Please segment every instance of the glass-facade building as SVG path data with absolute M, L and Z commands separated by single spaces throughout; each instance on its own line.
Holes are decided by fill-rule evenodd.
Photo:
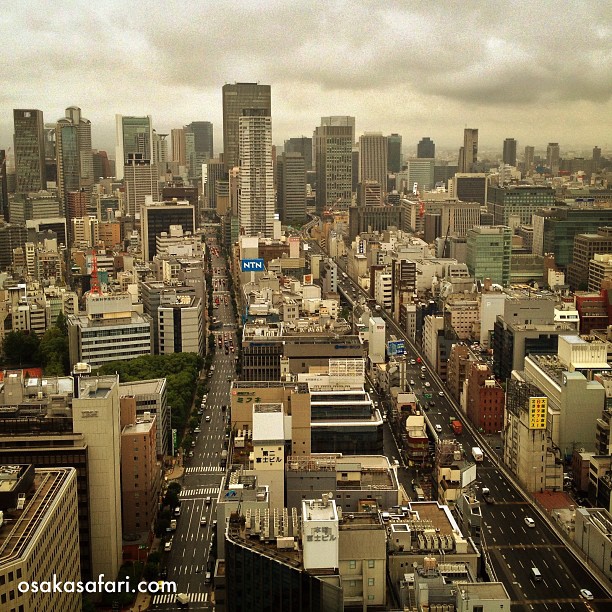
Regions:
M 506 287 L 510 283 L 512 235 L 511 229 L 506 226 L 477 226 L 467 231 L 467 254 L 466 261 L 470 275 L 479 280 L 490 278 L 492 282 Z

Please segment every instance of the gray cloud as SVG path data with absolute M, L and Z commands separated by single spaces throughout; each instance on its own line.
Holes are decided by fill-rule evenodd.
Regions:
M 360 128 L 401 132 L 408 144 L 426 133 L 443 143 L 459 143 L 464 122 L 480 128 L 482 142 L 497 142 L 508 134 L 537 145 L 550 139 L 583 144 L 610 132 L 612 111 L 612 22 L 608 3 L 584 2 L 410 2 L 340 1 L 309 3 L 276 0 L 239 2 L 106 2 L 101 5 L 75 0 L 60 11 L 50 11 L 47 2 L 30 2 L 4 8 L 0 28 L 5 48 L 10 50 L 0 77 L 0 147 L 9 145 L 12 132 L 12 107 L 42 107 L 49 122 L 58 118 L 69 104 L 78 104 L 94 124 L 95 145 L 112 148 L 114 113 L 152 114 L 161 132 L 195 119 L 212 119 L 219 137 L 221 133 L 221 84 L 244 79 L 272 84 L 275 142 L 295 133 L 309 133 L 324 113 L 355 114 Z

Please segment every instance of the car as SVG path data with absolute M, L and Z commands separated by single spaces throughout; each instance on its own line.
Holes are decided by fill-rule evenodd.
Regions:
M 426 381 L 424 384 L 425 387 L 428 388 L 432 385 L 428 382 L 430 381 Z
M 205 503 L 207 506 L 210 505 L 212 500 L 210 496 L 207 496 L 205 499 Z
M 436 424 L 435 427 L 436 432 L 441 433 L 442 431 L 442 426 L 440 424 Z
M 441 397 L 444 397 L 444 393 L 443 391 L 439 391 L 438 395 Z
M 210 415 L 206 415 L 205 420 L 206 422 L 210 422 L 211 420 L 211 419 Z
M 411 359 L 410 362 L 411 365 L 416 365 L 416 359 Z
M 201 428 L 200 427 L 196 427 L 194 430 L 194 433 L 199 433 L 201 432 Z
M 592 592 L 587 589 L 581 589 L 580 592 L 580 596 L 585 599 L 588 600 L 593 600 L 594 598 Z
M 202 517 L 200 520 L 200 526 L 206 526 L 207 524 L 207 519 L 206 517 Z
M 164 551 L 167 552 L 171 551 L 172 545 L 172 539 L 170 539 L 164 543 Z
M 428 403 L 429 407 L 433 408 L 434 406 L 435 408 L 435 402 L 432 400 L 431 399 Z
M 416 384 L 414 380 L 415 379 L 411 379 L 410 381 L 410 385 L 413 386 Z
M 532 518 L 528 517 L 525 517 L 524 521 L 526 525 L 530 528 L 534 528 L 535 526 L 535 522 Z
M 196 441 L 194 440 L 192 440 L 191 445 L 193 447 L 197 446 L 196 445 Z

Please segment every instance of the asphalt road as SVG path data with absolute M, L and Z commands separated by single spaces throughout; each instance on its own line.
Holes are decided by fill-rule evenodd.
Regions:
M 181 513 L 178 519 L 171 550 L 164 553 L 163 565 L 167 568 L 168 574 L 167 580 L 176 582 L 178 593 L 186 593 L 190 596 L 189 610 L 211 610 L 211 585 L 205 583 L 206 571 L 214 573 L 215 555 L 213 548 L 213 522 L 216 516 L 216 502 L 221 482 L 225 469 L 220 466 L 221 454 L 224 449 L 227 412 L 223 412 L 221 406 L 229 404 L 229 386 L 235 375 L 235 353 L 229 349 L 229 337 L 236 348 L 235 315 L 225 279 L 225 258 L 213 256 L 213 289 L 216 285 L 219 290 L 213 292 L 213 299 L 219 295 L 219 307 L 213 310 L 214 314 L 225 325 L 218 330 L 214 330 L 216 345 L 213 361 L 214 369 L 208 383 L 207 403 L 200 420 L 200 433 L 194 434 L 193 457 L 185 457 L 185 472 L 182 478 L 181 503 Z M 180 609 L 173 594 L 159 594 L 152 597 L 151 610 L 173 610 Z M 228 355 L 225 354 L 225 341 L 228 337 Z M 222 336 L 222 347 L 218 348 L 217 339 Z M 202 518 L 206 518 L 206 525 L 199 524 Z M 210 497 L 210 505 L 205 501 Z

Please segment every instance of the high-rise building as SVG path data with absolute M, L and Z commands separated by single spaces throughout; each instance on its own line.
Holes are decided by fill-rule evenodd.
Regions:
M 159 199 L 159 180 L 157 166 L 151 163 L 150 159 L 143 158 L 141 154 L 130 154 L 125 166 L 124 167 L 124 172 L 126 191 L 126 208 L 125 213 L 135 219 L 141 208 L 144 204 L 147 196 L 151 196 L 155 202 Z
M 548 208 L 554 205 L 556 199 L 554 190 L 550 186 L 540 185 L 511 185 L 509 186 L 490 186 L 487 191 L 487 204 L 488 212 L 493 214 L 493 225 L 506 225 L 514 227 L 521 225 L 532 225 L 532 216 L 537 210 Z
M 512 138 L 505 138 L 503 145 L 503 152 L 502 159 L 503 163 L 512 166 L 516 166 L 516 161 L 517 143 L 516 139 Z
M 207 161 L 209 159 L 214 157 L 213 136 L 213 124 L 208 121 L 194 121 L 184 127 L 184 132 L 194 134 L 194 150 L 196 154 L 200 155 L 203 161 Z
M 261 85 L 257 83 L 235 83 L 233 84 L 225 84 L 222 89 L 223 107 L 223 128 L 224 160 L 227 170 L 239 165 L 240 158 L 239 149 L 240 132 L 239 128 L 240 118 L 243 114 L 244 109 L 259 109 L 264 111 L 263 116 L 271 117 L 271 89 L 269 85 Z
M 351 116 L 326 116 L 321 118 L 321 126 L 334 126 L 351 127 L 351 143 L 354 144 L 355 142 L 355 117 Z
M 354 127 L 354 117 L 345 117 L 345 125 L 325 125 L 323 121 L 333 119 L 329 117 L 323 117 L 322 125 L 316 128 L 313 137 L 313 148 L 315 160 L 317 188 L 316 195 L 316 210 L 321 212 L 327 209 L 340 208 L 346 209 L 350 206 L 352 197 L 352 154 Z
M 450 197 L 458 199 L 465 202 L 478 202 L 483 205 L 487 204 L 488 176 L 484 173 L 456 173 L 454 177 L 450 179 L 448 188 Z
M 82 578 L 79 560 L 79 536 L 78 496 L 76 470 L 70 467 L 35 469 L 33 464 L 25 465 L 2 465 L 3 495 L 4 508 L 13 507 L 10 520 L 4 520 L 0 525 L 0 540 L 3 544 L 0 556 L 0 599 L 2 610 L 61 610 L 67 612 L 77 612 L 82 609 L 81 594 L 68 592 L 61 588 L 57 590 L 30 589 L 22 590 L 19 585 L 42 585 L 51 578 L 59 584 L 75 584 Z M 23 494 L 23 501 L 17 500 Z
M 221 158 L 215 158 L 209 160 L 206 165 L 206 176 L 202 178 L 205 180 L 203 187 L 204 197 L 206 202 L 205 209 L 208 210 L 215 210 L 217 206 L 216 189 L 217 182 L 227 177 L 227 173 L 224 162 Z
M 158 202 L 154 198 L 152 202 L 147 200 L 140 208 L 141 218 L 142 243 L 143 259 L 151 262 L 156 254 L 156 238 L 164 232 L 169 233 L 171 226 L 181 226 L 183 231 L 193 233 L 196 227 L 195 216 L 195 207 L 186 201 Z
M 303 156 L 306 171 L 309 171 L 313 169 L 313 160 L 312 147 L 313 143 L 312 138 L 302 136 L 285 140 L 284 147 L 284 153 L 299 153 Z
M 302 223 L 306 216 L 306 178 L 305 161 L 300 153 L 290 153 L 284 152 L 277 160 L 277 203 L 279 216 L 283 224 Z
M 176 128 L 171 130 L 172 152 L 172 160 L 178 163 L 179 166 L 186 166 L 186 155 L 185 136 L 185 132 L 183 128 Z
M 153 130 L 153 142 L 152 151 L 153 155 L 152 160 L 157 167 L 161 175 L 165 174 L 166 169 L 166 165 L 169 160 L 168 153 L 168 142 L 166 139 L 168 134 L 157 133 L 156 130 Z
M 430 137 L 423 137 L 419 142 L 417 146 L 417 158 L 435 158 L 435 144 Z
M 560 161 L 560 148 L 558 143 L 548 143 L 547 150 L 547 166 L 552 175 L 555 176 L 559 173 Z
M 376 181 L 381 187 L 383 192 L 386 192 L 387 172 L 387 138 L 380 133 L 367 132 L 359 137 L 359 182 L 363 183 L 367 181 Z
M 506 226 L 476 226 L 467 231 L 467 264 L 470 275 L 481 281 L 489 277 L 492 282 L 508 287 L 510 280 L 511 246 L 512 230 Z
M 45 162 L 45 146 L 43 112 L 35 109 L 13 109 L 14 125 L 14 146 L 16 181 L 16 193 L 26 193 L 46 189 Z
M 6 160 L 6 151 L 0 148 L 0 214 L 2 214 L 4 221 L 8 223 L 10 220 L 8 189 L 8 182 Z
M 103 150 L 98 151 L 94 151 L 92 155 L 93 161 L 94 181 L 97 182 L 101 178 L 108 178 L 112 176 L 110 162 L 107 152 Z
M 459 171 L 465 173 L 474 172 L 478 156 L 478 129 L 470 128 L 464 128 L 464 138 L 462 162 L 459 165 Z
M 535 153 L 535 148 L 532 146 L 526 146 L 524 154 L 524 174 L 529 175 L 533 172 Z
M 203 356 L 205 352 L 204 327 L 204 314 L 201 297 L 182 295 L 173 295 L 168 292 L 161 295 L 161 301 L 158 311 L 158 319 L 156 323 L 158 327 L 159 349 L 159 354 L 168 354 L 184 352 L 191 352 Z
M 387 172 L 394 173 L 401 171 L 402 157 L 401 149 L 402 145 L 402 138 L 400 134 L 393 133 L 387 137 Z
M 260 233 L 269 238 L 273 235 L 274 209 L 274 185 L 272 155 L 272 139 L 271 118 L 265 109 L 258 108 L 242 110 L 242 115 L 239 120 L 239 143 L 240 171 L 239 178 L 240 186 L 238 208 L 240 226 L 247 236 L 256 236 Z
M 595 170 L 598 170 L 601 160 L 601 148 L 597 146 L 596 145 L 593 149 L 592 154 L 592 158 L 594 165 Z
M 116 114 L 116 179 L 121 181 L 124 177 L 123 170 L 128 161 L 129 154 L 141 154 L 143 159 L 153 160 L 153 136 L 152 119 L 150 115 L 141 117 L 127 116 Z
M 405 183 L 399 191 L 405 190 L 411 192 L 415 183 L 418 185 L 419 193 L 433 189 L 434 183 L 434 166 L 435 160 L 432 158 L 411 158 L 405 164 L 406 169 L 397 175 L 400 181 Z

